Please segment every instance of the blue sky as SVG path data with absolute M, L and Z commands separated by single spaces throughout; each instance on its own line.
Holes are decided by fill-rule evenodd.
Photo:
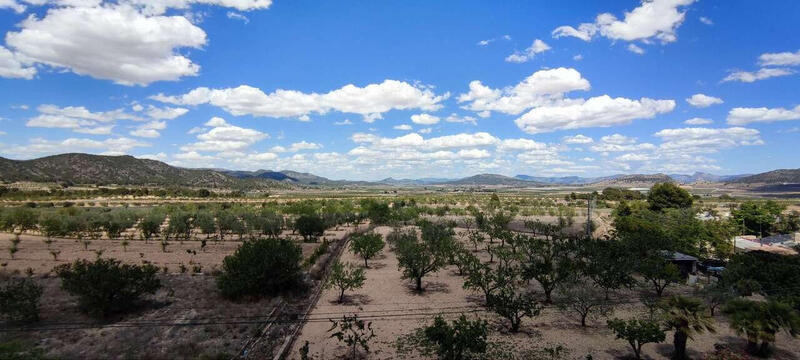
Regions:
M 335 178 L 372 180 L 387 177 L 455 177 L 481 173 L 596 176 L 620 173 L 691 173 L 697 171 L 731 174 L 800 167 L 794 148 L 800 138 L 800 2 L 794 1 L 655 0 L 651 1 L 451 1 L 355 2 L 255 0 L 0 0 L 0 28 L 5 32 L 0 51 L 0 156 L 25 159 L 65 152 L 124 154 L 161 160 L 178 166 L 307 171 Z

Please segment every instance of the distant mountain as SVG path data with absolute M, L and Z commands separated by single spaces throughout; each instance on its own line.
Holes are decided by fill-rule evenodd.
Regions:
M 676 174 L 669 174 L 669 176 L 679 183 L 688 184 L 696 183 L 701 182 L 708 182 L 712 183 L 717 182 L 729 182 L 749 175 L 716 175 L 708 173 L 700 172 L 696 172 L 692 175 Z
M 616 186 L 649 186 L 656 183 L 670 182 L 674 182 L 674 179 L 665 174 L 632 174 L 630 175 L 616 175 L 604 178 L 595 179 L 591 184 L 597 185 Z
M 480 175 L 471 176 L 457 180 L 449 181 L 443 184 L 450 185 L 490 185 L 495 186 L 499 185 L 506 186 L 536 186 L 547 185 L 542 183 L 533 181 L 529 181 L 497 174 L 478 174 Z
M 289 180 L 290 181 L 297 181 L 297 179 L 291 177 L 281 172 L 277 172 L 269 170 L 245 171 L 241 171 L 221 170 L 221 172 L 233 177 L 240 179 L 249 179 L 253 178 L 268 179 L 279 181 Z
M 437 178 L 431 178 L 409 179 L 395 179 L 390 177 L 377 181 L 378 183 L 396 186 L 420 186 L 441 184 L 449 182 L 458 180 L 459 179 Z
M 77 184 L 158 185 L 171 185 L 213 187 L 231 187 L 237 185 L 236 179 L 212 170 L 200 170 L 175 167 L 159 161 L 146 159 L 138 159 L 131 156 L 106 156 L 74 153 L 70 153 L 29 160 L 13 160 L 0 158 L 0 180 L 7 182 L 22 181 L 45 182 L 69 182 Z
M 770 184 L 793 183 L 800 183 L 800 169 L 781 169 L 767 172 L 743 177 L 730 181 L 734 183 L 753 184 L 759 183 Z
M 577 185 L 589 183 L 594 179 L 575 176 L 559 177 L 540 177 L 525 175 L 516 175 L 515 178 L 522 180 L 529 181 L 552 184 Z

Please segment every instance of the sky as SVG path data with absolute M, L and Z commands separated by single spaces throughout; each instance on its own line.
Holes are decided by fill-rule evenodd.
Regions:
M 176 166 L 252 170 L 296 170 L 337 179 L 372 180 L 387 178 L 461 177 L 482 173 L 542 176 L 602 176 L 621 173 L 739 174 L 800 167 L 796 149 L 800 141 L 800 4 L 795 0 L 751 1 L 738 0 L 496 1 L 125 0 L 0 0 L 0 129 L 0 157 L 27 159 L 68 152 L 134 156 L 159 160 Z

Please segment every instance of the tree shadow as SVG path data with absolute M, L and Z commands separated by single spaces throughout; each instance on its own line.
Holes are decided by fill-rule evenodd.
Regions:
M 366 269 L 377 270 L 384 268 L 387 266 L 385 263 L 371 262 L 369 262 L 367 267 L 366 268 Z
M 429 282 L 423 281 L 422 285 L 423 291 L 417 291 L 414 281 L 406 286 L 406 290 L 408 294 L 415 295 L 426 296 L 431 294 L 438 293 L 450 293 L 449 285 L 445 283 L 441 282 Z
M 372 298 L 365 294 L 346 294 L 340 303 L 338 297 L 329 301 L 329 303 L 334 305 L 353 306 L 367 305 L 372 302 Z

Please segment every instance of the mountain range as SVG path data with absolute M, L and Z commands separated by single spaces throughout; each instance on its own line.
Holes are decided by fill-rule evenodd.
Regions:
M 496 174 L 480 174 L 463 178 L 385 179 L 373 182 L 340 180 L 333 180 L 312 174 L 286 170 L 276 171 L 268 170 L 244 171 L 221 169 L 190 169 L 172 166 L 156 160 L 138 159 L 131 156 L 110 156 L 70 153 L 29 160 L 13 160 L 0 157 L 0 181 L 7 182 L 29 181 L 34 182 L 62 182 L 76 184 L 185 186 L 219 188 L 241 188 L 245 189 L 300 186 L 323 187 L 369 186 L 494 186 L 519 187 L 567 185 L 576 186 L 584 185 L 609 186 L 645 186 L 652 183 L 672 181 L 685 184 L 706 183 L 752 184 L 773 184 L 800 183 L 800 169 L 783 169 L 757 174 L 723 176 L 699 172 L 690 175 L 676 174 L 623 174 L 601 177 L 546 177 L 527 175 L 507 176 Z

